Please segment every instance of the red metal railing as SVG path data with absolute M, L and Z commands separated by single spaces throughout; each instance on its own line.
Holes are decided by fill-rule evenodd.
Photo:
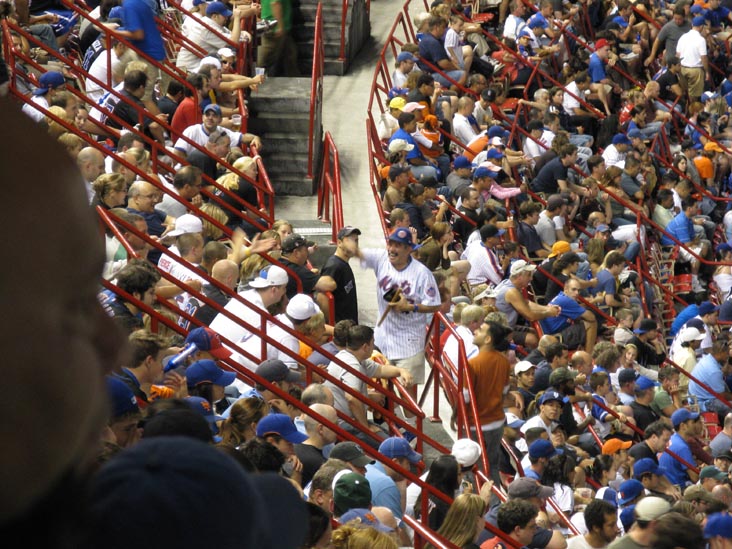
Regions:
M 329 132 L 326 132 L 323 145 L 324 150 L 321 176 L 318 188 L 318 216 L 322 221 L 331 223 L 331 242 L 336 244 L 338 231 L 344 226 L 341 186 L 338 150 Z
M 320 139 L 320 135 L 315 135 L 315 128 L 316 120 L 322 107 L 323 82 L 324 68 L 324 48 L 323 35 L 322 4 L 319 3 L 316 13 L 313 52 L 313 64 L 311 76 L 311 89 L 309 123 L 310 127 L 308 145 L 308 177 L 313 179 L 315 168 L 315 140 Z

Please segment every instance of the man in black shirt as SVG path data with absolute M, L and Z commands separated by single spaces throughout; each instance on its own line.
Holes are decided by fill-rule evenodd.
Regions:
M 124 76 L 122 96 L 111 111 L 114 116 L 108 117 L 106 123 L 108 127 L 119 130 L 127 126 L 133 127 L 139 125 L 141 131 L 163 144 L 165 143 L 164 130 L 159 124 L 146 115 L 146 108 L 141 99 L 144 95 L 148 77 L 144 71 L 131 71 Z M 122 123 L 116 120 L 120 119 Z
M 302 292 L 298 292 L 297 282 L 292 273 L 288 272 L 288 282 L 286 293 L 288 299 L 292 298 L 295 294 L 300 293 L 311 295 L 315 292 L 321 292 L 332 291 L 336 289 L 336 283 L 331 276 L 317 274 L 306 267 L 309 255 L 309 247 L 314 244 L 309 242 L 301 235 L 294 233 L 286 237 L 282 244 L 282 252 L 281 263 L 293 272 L 295 277 L 299 278 L 302 285 Z
M 301 443 L 295 444 L 294 448 L 295 454 L 302 464 L 302 486 L 307 485 L 320 467 L 326 461 L 323 455 L 323 447 L 337 441 L 336 433 L 306 414 L 303 419 L 305 428 L 308 438 Z M 310 406 L 311 410 L 335 424 L 338 420 L 336 411 L 332 406 L 317 403 Z
M 668 103 L 672 104 L 676 102 L 677 98 L 683 96 L 683 91 L 680 86 L 678 76 L 681 67 L 680 60 L 677 56 L 673 55 L 667 59 L 667 69 L 657 80 L 660 87 L 660 99 Z M 655 104 L 657 109 L 668 110 L 667 106 Z
M 638 351 L 637 362 L 643 366 L 658 366 L 662 364 L 666 357 L 666 353 L 661 342 L 658 338 L 657 323 L 651 319 L 643 319 L 638 328 L 634 330 L 635 336 L 628 342 L 635 345 Z
M 655 387 L 659 384 L 644 376 L 640 376 L 635 381 L 635 400 L 630 404 L 636 424 L 639 428 L 644 430 L 652 423 L 661 419 L 653 410 L 650 405 L 654 398 L 655 394 Z
M 360 230 L 351 226 L 345 226 L 337 233 L 337 247 L 335 253 L 326 262 L 322 270 L 322 274 L 330 277 L 335 281 L 336 287 L 333 291 L 335 310 L 335 322 L 348 319 L 358 323 L 358 306 L 355 279 L 353 272 L 348 262 L 353 257 L 358 256 L 358 249 Z
M 657 464 L 658 460 L 657 454 L 664 451 L 672 435 L 672 429 L 670 425 L 661 420 L 652 423 L 646 427 L 644 435 L 644 441 L 638 443 L 631 447 L 628 453 L 636 462 L 641 459 L 646 458 L 651 458 Z

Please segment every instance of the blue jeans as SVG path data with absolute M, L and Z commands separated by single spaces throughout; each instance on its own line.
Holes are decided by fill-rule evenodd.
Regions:
M 432 75 L 436 81 L 440 83 L 444 87 L 448 88 L 456 85 L 441 74 L 435 71 Z M 461 80 L 464 76 L 464 71 L 460 70 L 454 70 L 450 71 L 443 71 L 450 78 L 456 82 Z

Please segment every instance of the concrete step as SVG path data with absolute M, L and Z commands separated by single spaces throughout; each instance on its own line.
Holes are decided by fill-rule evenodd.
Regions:
M 248 122 L 249 131 L 258 135 L 270 132 L 287 132 L 293 134 L 307 134 L 310 130 L 310 126 L 309 113 L 289 113 L 285 114 L 281 113 L 259 112 L 251 116 Z
M 341 33 L 341 29 L 340 18 L 336 21 L 330 22 L 324 22 L 323 27 L 323 35 L 324 41 L 333 43 L 336 42 L 340 43 Z M 304 40 L 311 39 L 314 35 L 314 22 L 305 22 L 304 24 L 293 29 L 293 36 L 297 42 Z M 345 35 L 348 36 L 349 32 L 349 28 L 347 26 Z
M 255 113 L 275 110 L 282 113 L 299 112 L 308 112 L 310 107 L 311 78 L 307 77 L 288 78 L 284 77 L 267 78 L 257 91 L 251 94 L 249 100 L 249 109 Z
M 314 193 L 316 189 L 314 180 L 306 176 L 290 175 L 279 175 L 270 177 L 276 195 L 310 196 Z
M 294 135 L 290 133 L 280 133 L 268 131 L 266 134 L 266 150 L 276 155 L 295 153 L 308 153 L 308 144 L 307 135 Z
M 323 19 L 324 23 L 340 23 L 342 16 L 342 7 L 333 5 L 333 6 L 324 5 L 322 11 Z M 314 22 L 317 14 L 317 4 L 311 5 L 302 5 L 300 9 L 301 16 L 303 21 Z M 350 24 L 352 11 L 349 5 L 346 16 L 346 20 L 347 24 Z
M 323 8 L 337 8 L 341 9 L 342 7 L 343 0 L 300 0 L 300 9 L 307 7 L 316 7 L 319 3 L 323 5 Z M 353 0 L 349 0 L 349 9 L 353 4 Z

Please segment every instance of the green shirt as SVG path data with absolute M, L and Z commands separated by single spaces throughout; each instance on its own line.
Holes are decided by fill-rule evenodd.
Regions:
M 665 408 L 673 404 L 673 400 L 667 391 L 663 390 L 659 390 L 656 394 L 652 403 L 651 402 L 651 407 L 660 417 L 665 417 L 662 411 Z
M 292 9 L 290 0 L 262 0 L 261 5 L 261 19 L 266 20 L 276 19 L 275 18 L 272 8 L 273 4 L 278 3 L 281 5 L 283 17 L 283 21 L 278 21 L 278 25 L 282 25 L 287 33 L 291 29 L 292 23 Z

